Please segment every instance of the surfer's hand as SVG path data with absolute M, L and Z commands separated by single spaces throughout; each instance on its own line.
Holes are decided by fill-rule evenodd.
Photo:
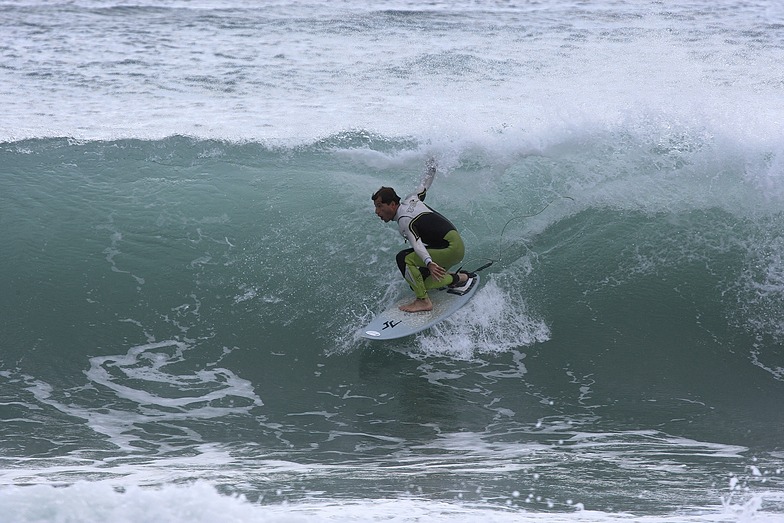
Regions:
M 440 280 L 446 275 L 446 270 L 435 262 L 431 262 L 427 266 L 431 274 L 435 280 Z

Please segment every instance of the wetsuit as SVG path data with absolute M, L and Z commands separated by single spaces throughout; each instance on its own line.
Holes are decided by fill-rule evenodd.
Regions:
M 453 283 L 453 276 L 448 273 L 440 280 L 434 280 L 427 268 L 427 264 L 432 261 L 447 270 L 461 261 L 464 255 L 464 243 L 454 225 L 446 218 L 423 203 L 427 191 L 435 176 L 435 169 L 430 169 L 416 192 L 402 199 L 395 216 L 400 231 L 412 247 L 399 252 L 396 259 L 401 272 L 419 300 L 426 298 L 428 289 L 440 288 Z

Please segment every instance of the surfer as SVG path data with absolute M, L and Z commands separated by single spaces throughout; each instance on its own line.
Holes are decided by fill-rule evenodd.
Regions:
M 396 258 L 401 273 L 417 297 L 413 302 L 400 306 L 401 310 L 408 312 L 420 312 L 433 310 L 433 305 L 428 295 L 428 290 L 436 288 L 448 287 L 458 288 L 466 284 L 471 277 L 465 272 L 451 273 L 447 272 L 450 267 L 461 261 L 464 255 L 464 243 L 454 225 L 446 218 L 423 203 L 427 190 L 436 176 L 436 166 L 432 159 L 427 162 L 427 170 L 417 190 L 412 194 L 401 199 L 392 187 L 382 187 L 372 195 L 376 214 L 385 222 L 396 220 L 401 233 L 412 247 L 400 251 Z

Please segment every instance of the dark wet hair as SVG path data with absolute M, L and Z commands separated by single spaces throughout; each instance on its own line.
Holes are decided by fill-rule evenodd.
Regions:
M 384 186 L 374 193 L 371 198 L 375 202 L 379 198 L 381 199 L 381 203 L 385 204 L 389 204 L 393 201 L 398 204 L 400 203 L 400 197 L 398 196 L 393 188 Z

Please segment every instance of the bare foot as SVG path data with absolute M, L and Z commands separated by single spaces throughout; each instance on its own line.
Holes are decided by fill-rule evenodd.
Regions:
M 400 306 L 400 310 L 407 312 L 424 312 L 433 310 L 433 305 L 429 297 L 422 299 L 417 299 L 409 304 Z

